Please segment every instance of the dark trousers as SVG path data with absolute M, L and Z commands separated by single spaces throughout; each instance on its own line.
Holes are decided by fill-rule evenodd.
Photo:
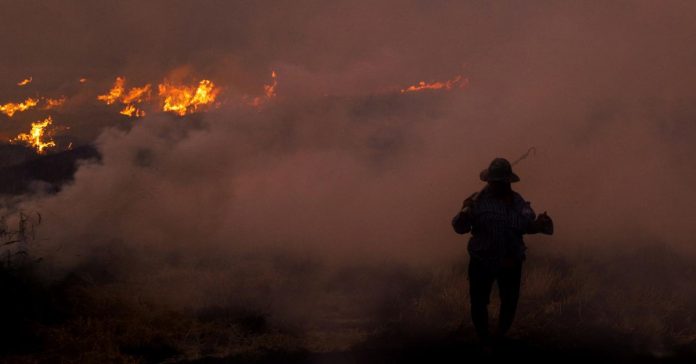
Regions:
M 522 262 L 518 260 L 511 260 L 503 263 L 500 267 L 492 268 L 475 259 L 471 259 L 468 269 L 471 306 L 471 317 L 479 338 L 485 340 L 489 338 L 488 321 L 488 306 L 493 283 L 497 282 L 501 302 L 498 325 L 497 335 L 502 336 L 508 331 L 512 324 L 517 306 L 520 290 Z

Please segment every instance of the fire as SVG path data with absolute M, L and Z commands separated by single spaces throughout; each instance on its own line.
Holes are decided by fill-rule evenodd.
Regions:
M 123 96 L 120 101 L 124 104 L 128 104 L 139 103 L 147 99 L 149 99 L 151 90 L 151 84 L 147 84 L 141 88 L 135 87 L 131 88 L 130 91 Z
M 79 79 L 79 83 L 82 83 L 83 84 L 87 82 L 87 78 L 83 78 L 85 77 Z
M 19 86 L 24 86 L 32 82 L 33 78 L 30 76 L 29 77 L 23 80 L 16 84 Z
M 248 104 L 254 107 L 259 107 L 267 101 L 275 97 L 276 97 L 277 75 L 275 71 L 272 71 L 271 78 L 272 76 L 272 83 L 268 85 L 264 85 L 264 97 L 258 96 L 253 98 Z
M 134 105 L 130 104 L 124 107 L 120 112 L 120 114 L 125 115 L 131 117 L 135 116 L 137 117 L 141 117 L 145 116 L 145 112 L 144 111 L 137 108 Z
M 107 94 L 97 96 L 97 100 L 105 102 L 108 105 L 115 103 L 121 96 L 124 92 L 125 88 L 124 87 L 125 82 L 125 78 L 121 77 L 117 77 L 112 88 L 111 88 Z
M 214 103 L 219 91 L 212 81 L 208 80 L 203 80 L 199 82 L 197 86 L 179 85 L 172 84 L 165 80 L 164 83 L 158 85 L 158 90 L 159 96 L 162 100 L 162 110 L 173 112 L 181 116 L 197 111 L 202 106 Z M 141 117 L 145 116 L 145 111 L 139 109 L 137 105 L 151 99 L 152 88 L 151 84 L 147 84 L 141 87 L 134 87 L 126 91 L 126 79 L 123 77 L 117 77 L 112 88 L 106 94 L 97 96 L 97 99 L 109 105 L 113 104 L 118 102 L 124 106 L 120 111 L 120 114 L 132 117 Z
M 275 90 L 277 86 L 277 76 L 275 71 L 272 71 L 272 72 L 271 76 L 273 81 L 271 85 L 264 85 L 264 89 L 266 97 L 270 99 L 276 96 L 276 92 Z
M 16 112 L 22 112 L 34 107 L 38 104 L 38 99 L 28 98 L 24 102 L 18 103 L 7 103 L 3 105 L 0 105 L 0 112 L 5 114 L 11 118 Z
M 163 101 L 162 110 L 172 112 L 182 116 L 198 110 L 201 106 L 213 104 L 220 90 L 209 80 L 201 80 L 197 86 L 174 85 L 165 80 L 164 83 L 158 85 L 159 96 Z
M 121 97 L 125 90 L 124 86 L 125 82 L 125 78 L 121 77 L 117 77 L 112 88 L 111 88 L 107 94 L 97 96 L 97 100 L 105 102 L 108 106 L 114 103 Z
M 410 86 L 404 89 L 401 89 L 401 93 L 422 91 L 423 90 L 438 90 L 442 89 L 446 90 L 450 90 L 456 86 L 458 86 L 461 88 L 465 87 L 468 83 L 468 79 L 464 78 L 460 75 L 458 75 L 452 79 L 442 82 L 437 82 L 427 83 L 424 81 L 420 81 L 418 84 Z
M 126 79 L 123 77 L 117 77 L 112 88 L 111 88 L 107 94 L 99 95 L 97 99 L 104 102 L 109 105 L 119 102 L 125 106 L 120 112 L 120 114 L 132 117 L 141 117 L 145 115 L 144 111 L 137 108 L 135 105 L 149 99 L 151 94 L 151 85 L 147 84 L 141 87 L 134 87 L 127 91 L 125 87 Z
M 9 140 L 12 142 L 23 142 L 35 148 L 38 154 L 42 154 L 46 148 L 56 147 L 55 141 L 50 140 L 46 141 L 43 139 L 47 136 L 46 128 L 51 125 L 53 121 L 50 116 L 42 121 L 37 121 L 32 123 L 32 127 L 29 133 L 22 133 L 13 139 Z
M 56 99 L 50 98 L 45 98 L 45 103 L 44 110 L 48 110 L 62 106 L 65 102 L 67 97 L 63 96 L 61 97 Z

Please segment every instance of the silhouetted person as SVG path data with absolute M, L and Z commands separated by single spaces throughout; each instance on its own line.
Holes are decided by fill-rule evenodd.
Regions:
M 488 183 L 483 190 L 465 199 L 461 209 L 452 220 L 452 226 L 458 234 L 472 233 L 468 246 L 470 258 L 468 274 L 469 278 L 472 320 L 479 338 L 486 344 L 490 337 L 488 326 L 488 306 L 493 283 L 497 281 L 501 301 L 498 327 L 495 336 L 502 337 L 512 325 L 520 292 L 521 274 L 526 249 L 523 239 L 523 234 L 544 233 L 549 235 L 553 233 L 553 222 L 545 212 L 537 217 L 529 202 L 524 200 L 520 194 L 511 189 L 511 183 L 519 181 L 519 177 L 513 172 L 510 164 L 505 158 L 495 158 L 488 167 L 481 172 L 480 179 Z

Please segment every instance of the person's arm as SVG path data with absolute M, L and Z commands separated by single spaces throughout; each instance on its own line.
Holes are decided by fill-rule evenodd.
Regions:
M 536 220 L 537 217 L 535 211 L 533 210 L 529 201 L 524 200 L 521 195 L 517 194 L 517 203 L 520 204 L 520 211 L 522 215 L 523 219 L 527 220 L 527 227 L 524 233 L 529 234 L 535 234 L 539 232 L 539 226 Z
M 452 225 L 456 233 L 461 234 L 465 234 L 471 231 L 471 224 L 470 211 L 468 208 L 461 210 L 456 214 L 452 220 Z
M 456 214 L 452 220 L 452 225 L 455 232 L 459 234 L 465 234 L 471 231 L 472 226 L 471 211 L 471 207 L 473 204 L 475 198 L 478 193 L 474 193 L 466 199 L 464 201 L 461 210 Z

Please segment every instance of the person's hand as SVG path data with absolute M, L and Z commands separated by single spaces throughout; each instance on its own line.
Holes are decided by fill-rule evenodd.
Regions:
M 552 235 L 554 230 L 553 226 L 553 222 L 549 215 L 544 211 L 543 213 L 538 215 L 534 223 L 538 231 L 544 234 Z

